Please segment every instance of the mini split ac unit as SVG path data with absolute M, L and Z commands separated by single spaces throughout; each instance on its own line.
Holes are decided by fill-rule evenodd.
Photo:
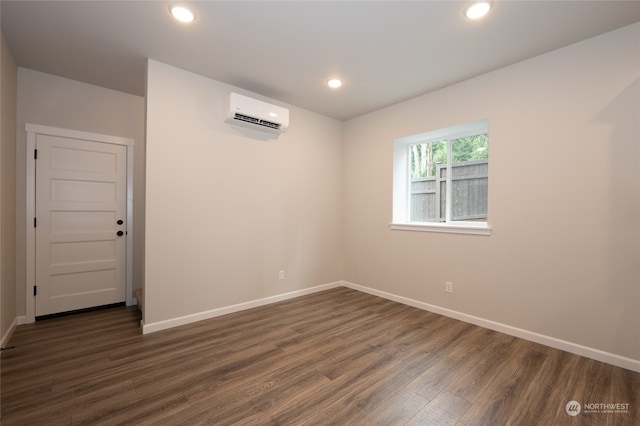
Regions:
M 225 110 L 225 121 L 232 124 L 272 133 L 280 134 L 284 132 L 288 129 L 289 121 L 289 110 L 285 108 L 274 105 L 232 92 L 227 96 Z

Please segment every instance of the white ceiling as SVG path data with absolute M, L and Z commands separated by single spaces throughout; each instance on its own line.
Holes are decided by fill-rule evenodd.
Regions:
M 640 21 L 640 1 L 536 1 L 494 0 L 494 8 L 484 20 L 473 23 L 462 16 L 466 1 L 187 1 L 197 13 L 197 20 L 189 25 L 177 23 L 168 13 L 169 1 L 21 1 L 1 0 L 0 5 L 2 30 L 19 66 L 138 95 L 144 95 L 145 58 L 150 58 L 338 119 L 348 119 L 464 80 L 569 44 Z M 346 84 L 339 90 L 329 90 L 324 83 L 333 75 L 342 78 Z

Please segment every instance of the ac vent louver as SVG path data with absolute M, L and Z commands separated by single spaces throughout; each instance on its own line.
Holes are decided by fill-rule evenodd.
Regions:
M 234 119 L 253 124 L 273 129 L 280 129 L 281 124 L 272 122 L 254 117 L 253 117 L 238 113 L 234 113 Z

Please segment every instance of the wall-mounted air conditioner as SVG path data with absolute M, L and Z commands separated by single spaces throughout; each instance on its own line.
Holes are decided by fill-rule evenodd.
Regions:
M 288 128 L 289 124 L 289 110 L 285 108 L 274 105 L 232 92 L 226 97 L 225 114 L 225 121 L 232 124 L 278 134 L 285 132 Z

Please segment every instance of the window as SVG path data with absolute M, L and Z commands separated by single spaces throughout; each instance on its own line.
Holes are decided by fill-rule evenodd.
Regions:
M 394 143 L 393 229 L 484 234 L 489 234 L 488 220 L 488 181 L 489 149 L 488 122 L 484 120 L 476 122 L 398 139 Z

